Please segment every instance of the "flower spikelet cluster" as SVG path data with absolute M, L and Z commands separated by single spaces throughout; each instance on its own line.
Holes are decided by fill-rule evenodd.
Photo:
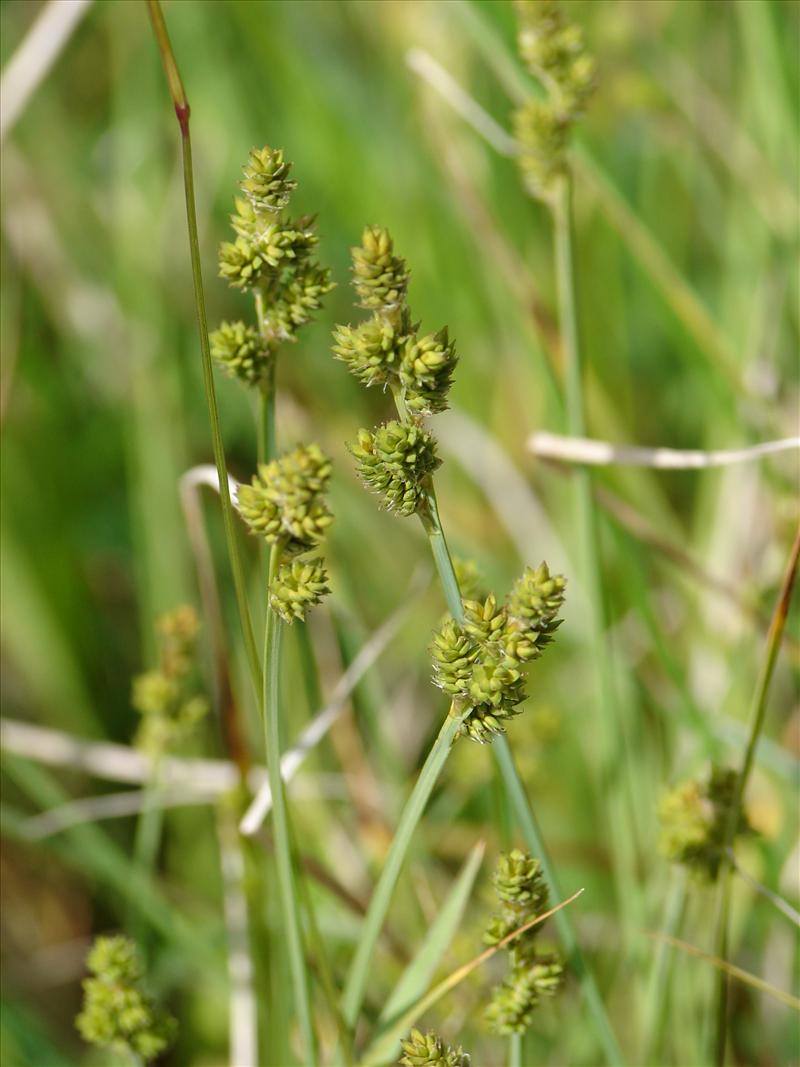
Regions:
M 292 219 L 285 212 L 297 183 L 290 176 L 291 164 L 286 161 L 282 149 L 252 149 L 240 186 L 243 196 L 235 198 L 235 210 L 231 218 L 235 239 L 221 243 L 219 251 L 219 273 L 232 287 L 255 292 L 259 303 L 258 329 L 239 323 L 224 323 L 211 336 L 213 357 L 225 371 L 251 386 L 264 381 L 272 370 L 276 348 L 282 342 L 295 340 L 298 329 L 307 323 L 321 306 L 323 298 L 333 287 L 329 271 L 311 258 L 318 242 L 315 216 L 307 215 Z
M 263 376 L 265 366 L 272 357 L 272 351 L 256 329 L 241 321 L 229 322 L 223 321 L 218 329 L 210 334 L 211 356 L 229 377 L 236 377 L 250 385 L 258 383 Z
M 317 546 L 333 520 L 325 496 L 331 469 L 331 463 L 316 444 L 300 445 L 292 451 L 269 463 L 260 465 L 250 484 L 240 486 L 238 492 L 238 505 L 240 513 L 254 534 L 262 536 L 271 544 L 280 544 L 282 553 L 288 557 L 299 555 Z
M 532 196 L 551 201 L 557 179 L 565 170 L 565 157 L 573 125 L 582 114 L 595 87 L 596 67 L 593 58 L 587 54 L 580 28 L 564 22 L 558 4 L 552 0 L 517 0 L 518 30 L 518 49 L 530 72 L 544 85 L 544 100 L 527 102 L 513 116 L 514 133 L 520 147 L 519 162 L 526 186 Z
M 141 988 L 142 968 L 134 942 L 121 936 L 97 938 L 87 958 L 87 967 L 92 975 L 83 981 L 84 1000 L 82 1010 L 76 1018 L 77 1029 L 86 1041 L 119 1054 L 130 1055 L 146 1062 L 153 1060 L 169 1047 L 175 1035 L 176 1023 L 169 1015 L 159 1010 Z
M 339 326 L 335 328 L 333 350 L 336 358 L 345 363 L 350 371 L 366 386 L 378 385 L 385 386 L 397 379 L 408 342 L 414 332 L 407 309 L 401 308 L 392 313 L 377 313 L 364 322 L 356 326 Z
M 138 747 L 157 758 L 186 738 L 208 712 L 208 701 L 192 686 L 199 622 L 193 608 L 183 606 L 161 616 L 157 621 L 156 627 L 159 645 L 159 667 L 134 677 L 132 687 L 132 706 L 142 716 L 135 742 Z
M 732 769 L 713 766 L 706 780 L 690 780 L 680 784 L 662 798 L 659 810 L 661 825 L 660 845 L 663 853 L 672 861 L 687 866 L 701 879 L 712 882 L 717 879 L 723 860 L 728 817 L 735 799 L 737 772 Z M 746 813 L 741 811 L 734 836 L 747 835 L 753 831 Z
M 367 487 L 380 496 L 383 506 L 388 510 L 406 516 L 414 514 L 419 508 L 425 492 L 425 481 L 441 462 L 437 455 L 435 440 L 431 434 L 415 424 L 393 420 L 371 431 L 360 429 L 356 442 L 348 447 L 356 459 L 358 472 Z
M 401 1042 L 402 1054 L 399 1063 L 405 1067 L 470 1067 L 470 1057 L 464 1053 L 461 1047 L 456 1048 L 449 1045 L 431 1030 L 424 1034 L 416 1029 L 412 1029 L 410 1036 Z
M 404 260 L 394 254 L 393 242 L 388 230 L 375 226 L 367 226 L 363 231 L 361 245 L 352 249 L 352 263 L 353 285 L 359 298 L 360 306 L 365 309 L 387 311 L 392 310 L 404 302 L 409 278 L 409 274 Z
M 297 620 L 303 621 L 311 608 L 321 602 L 322 598 L 330 592 L 327 573 L 321 558 L 316 558 L 309 560 L 295 559 L 281 565 L 269 588 L 269 602 L 272 609 L 286 622 L 290 624 Z
M 333 352 L 364 385 L 391 389 L 400 417 L 372 431 L 360 430 L 357 441 L 350 446 L 365 484 L 380 495 L 386 509 L 406 517 L 418 513 L 425 521 L 429 517 L 430 475 L 439 465 L 434 436 L 422 428 L 422 418 L 445 410 L 457 360 L 455 348 L 446 327 L 421 337 L 406 302 L 409 274 L 404 260 L 395 254 L 393 240 L 386 229 L 368 226 L 363 231 L 361 245 L 352 250 L 353 282 L 360 306 L 373 314 L 361 324 L 338 326 L 334 333 Z
M 563 979 L 563 963 L 556 954 L 540 950 L 538 943 L 539 926 L 535 926 L 520 934 L 506 945 L 510 955 L 510 971 L 501 984 L 496 987 L 485 1014 L 490 1029 L 499 1034 L 523 1033 L 531 1023 L 534 1011 L 542 998 L 556 993 Z M 484 934 L 484 943 L 495 945 L 547 909 L 549 896 L 539 861 L 526 852 L 515 849 L 501 857 L 493 878 L 494 887 L 501 904 L 501 910 L 493 916 Z
M 506 722 L 517 714 L 526 694 L 523 672 L 525 665 L 540 656 L 560 624 L 559 612 L 563 602 L 566 583 L 563 576 L 552 576 L 543 562 L 537 569 L 528 568 L 514 585 L 504 605 L 491 593 L 481 600 L 465 600 L 462 624 L 448 616 L 434 637 L 431 648 L 434 684 L 450 695 L 458 712 L 465 716 L 460 732 L 483 744 L 504 731 Z
M 244 179 L 241 183 L 242 191 L 256 212 L 280 212 L 286 207 L 297 184 L 295 180 L 290 178 L 291 164 L 285 161 L 282 149 L 271 150 L 268 146 L 261 149 L 251 149 L 248 162 L 244 168 Z

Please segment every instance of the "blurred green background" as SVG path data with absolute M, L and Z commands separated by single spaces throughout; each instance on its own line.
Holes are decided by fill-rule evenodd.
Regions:
M 525 449 L 533 430 L 565 431 L 549 215 L 524 195 L 513 161 L 496 154 L 405 62 L 409 48 L 426 49 L 506 128 L 519 78 L 511 4 L 462 0 L 185 1 L 164 8 L 192 108 L 197 198 L 210 323 L 251 315 L 249 301 L 216 279 L 216 243 L 228 237 L 227 213 L 250 146 L 283 145 L 300 184 L 293 206 L 319 214 L 320 256 L 339 283 L 325 310 L 279 363 L 279 435 L 285 445 L 312 436 L 333 456 L 335 522 L 329 544 L 338 627 L 325 609 L 311 626 L 328 694 L 341 672 L 343 634 L 353 649 L 405 599 L 428 550 L 417 524 L 380 513 L 357 482 L 344 442 L 389 414 L 388 397 L 362 389 L 329 354 L 332 325 L 357 320 L 348 283 L 349 252 L 366 222 L 388 226 L 411 269 L 410 305 L 426 331 L 448 324 L 461 356 L 449 414 L 434 421 L 445 462 L 438 478 L 441 516 L 457 555 L 474 559 L 501 595 L 522 566 L 545 558 L 572 579 L 561 638 L 535 672 L 535 697 L 508 733 L 567 891 L 587 887 L 573 913 L 630 1063 L 701 1064 L 714 970 L 644 936 L 669 927 L 711 952 L 714 893 L 668 865 L 657 852 L 657 807 L 662 791 L 717 759 L 737 764 L 769 619 L 797 519 L 797 454 L 703 473 L 602 468 L 596 481 L 615 693 L 632 773 L 631 825 L 618 826 L 597 763 L 597 712 L 568 467 L 537 462 Z M 192 296 L 177 130 L 143 3 L 94 2 L 2 145 L 2 649 L 4 716 L 128 745 L 135 727 L 129 680 L 155 657 L 153 620 L 159 612 L 200 598 L 176 485 L 182 471 L 212 460 Z M 577 255 L 590 433 L 619 443 L 716 450 L 798 433 L 798 114 L 800 110 L 800 5 L 779 0 L 617 0 L 565 3 L 600 65 L 600 86 L 581 128 L 576 178 Z M 47 807 L 123 787 L 4 751 L 2 1063 L 12 1065 L 105 1064 L 74 1033 L 85 950 L 93 934 L 136 922 L 145 929 L 153 984 L 181 1021 L 179 1042 L 165 1063 L 227 1063 L 226 970 L 215 812 L 200 806 L 168 810 L 157 871 L 144 904 L 130 873 L 134 819 L 106 819 L 30 841 L 30 818 Z M 296 811 L 301 846 L 357 898 L 367 897 L 401 801 L 445 710 L 430 682 L 426 643 L 444 608 L 434 586 L 419 596 L 386 654 L 357 691 L 352 709 L 302 771 Z M 488 751 L 462 742 L 446 768 L 390 916 L 399 943 L 413 953 L 472 845 L 486 841 L 485 868 L 441 974 L 476 954 L 491 905 L 488 874 L 507 838 Z M 798 905 L 798 624 L 795 616 L 778 667 L 749 803 L 759 833 L 742 857 L 751 874 Z M 740 881 L 734 905 L 733 962 L 786 991 L 797 981 L 797 932 L 769 903 Z M 734 986 L 734 1062 L 789 1065 L 799 1055 L 796 1013 L 743 985 Z M 575 983 L 541 1011 L 527 1040 L 530 1063 L 599 1063 Z M 504 1043 L 487 1035 L 479 1019 L 496 969 L 474 976 L 427 1020 L 471 1050 L 476 1067 L 504 1063 Z M 255 468 L 254 410 L 235 381 L 216 379 L 230 472 L 246 480 Z M 260 754 L 217 510 L 209 499 L 207 513 L 252 751 Z M 345 970 L 359 926 L 340 897 L 313 886 L 337 972 Z M 268 1062 L 284 1063 L 267 1029 L 284 996 L 270 907 L 263 916 L 269 1003 L 261 1004 Z M 40 10 L 39 3 L 5 0 L 0 11 L 4 68 Z M 292 645 L 287 656 L 288 732 L 294 737 L 312 711 Z M 382 947 L 367 1007 L 377 1011 L 400 971 L 402 956 Z M 630 835 L 635 876 L 619 881 L 617 834 Z M 194 754 L 225 755 L 213 724 L 194 744 Z

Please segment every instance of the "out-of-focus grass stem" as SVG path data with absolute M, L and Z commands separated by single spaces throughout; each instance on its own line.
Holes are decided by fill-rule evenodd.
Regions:
M 757 747 L 763 728 L 767 707 L 767 699 L 786 623 L 800 556 L 800 526 L 798 526 L 776 604 L 767 638 L 766 652 L 757 683 L 751 707 L 749 735 L 727 817 L 723 842 L 724 855 L 720 878 L 716 956 L 726 963 L 728 959 L 729 917 L 731 900 L 732 868 L 728 857 L 739 823 L 744 794 L 753 766 Z M 715 1061 L 718 1067 L 725 1067 L 728 1021 L 728 974 L 724 971 L 719 972 L 716 1005 Z
M 312 1067 L 317 1063 L 317 1047 L 313 1026 L 309 984 L 303 948 L 298 896 L 296 888 L 291 848 L 291 840 L 285 790 L 280 768 L 280 710 L 279 703 L 280 649 L 283 626 L 275 612 L 268 605 L 265 626 L 262 704 L 268 775 L 271 789 L 275 851 L 283 925 L 288 952 L 296 1010 L 305 1045 L 306 1062 Z M 272 547 L 270 555 L 269 583 L 274 579 L 281 561 L 282 551 L 280 542 Z

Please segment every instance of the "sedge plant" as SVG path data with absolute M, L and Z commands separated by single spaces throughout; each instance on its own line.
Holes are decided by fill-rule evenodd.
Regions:
M 363 232 L 361 245 L 353 249 L 353 284 L 360 307 L 371 315 L 359 324 L 338 327 L 334 336 L 334 353 L 364 385 L 391 391 L 397 416 L 372 430 L 361 429 L 350 448 L 365 486 L 379 497 L 383 508 L 401 517 L 418 516 L 427 534 L 449 612 L 432 645 L 434 682 L 450 698 L 450 707 L 404 809 L 371 900 L 345 987 L 343 1005 L 346 1022 L 353 1027 L 364 999 L 372 957 L 412 835 L 456 739 L 463 734 L 480 743 L 496 742 L 499 767 L 522 833 L 532 852 L 545 856 L 544 845 L 504 734 L 526 695 L 525 671 L 530 663 L 541 656 L 556 631 L 566 583 L 563 577 L 551 574 L 546 564 L 525 570 L 502 605 L 492 592 L 484 599 L 464 602 L 441 522 L 433 478 L 441 462 L 433 433 L 424 425 L 424 418 L 445 410 L 458 356 L 447 329 L 420 336 L 407 302 L 409 271 L 386 229 L 369 225 Z M 571 922 L 559 912 L 562 939 L 583 987 L 608 1062 L 620 1062 L 619 1050 L 593 979 L 580 952 Z M 560 895 L 552 864 L 543 858 L 544 871 L 554 896 Z

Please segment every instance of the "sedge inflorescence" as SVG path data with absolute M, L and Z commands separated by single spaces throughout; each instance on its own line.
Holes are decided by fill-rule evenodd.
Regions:
M 391 389 L 400 416 L 371 431 L 362 428 L 350 449 L 357 462 L 358 472 L 365 484 L 379 496 L 385 508 L 404 517 L 424 512 L 431 474 L 440 464 L 434 436 L 422 426 L 422 418 L 445 410 L 458 356 L 446 326 L 432 334 L 420 335 L 407 304 L 408 271 L 405 261 L 395 254 L 393 242 L 386 228 L 365 227 L 360 245 L 352 250 L 353 284 L 360 307 L 373 313 L 369 319 L 357 325 L 338 326 L 334 333 L 333 352 L 364 385 Z
M 662 798 L 659 808 L 661 827 L 660 844 L 662 852 L 672 861 L 686 866 L 701 879 L 712 882 L 716 880 L 725 857 L 726 836 L 730 812 L 736 798 L 737 772 L 732 769 L 713 766 L 706 778 L 689 780 L 678 785 Z M 740 810 L 733 838 L 751 833 L 752 829 L 747 814 Z
M 304 619 L 308 611 L 329 591 L 327 574 L 321 558 L 299 559 L 318 547 L 333 519 L 327 503 L 326 493 L 331 471 L 330 461 L 316 444 L 302 445 L 272 462 L 260 465 L 250 484 L 240 486 L 237 493 L 239 511 L 252 532 L 272 545 L 282 561 L 269 587 L 269 599 L 272 609 L 288 623 Z
M 470 1067 L 470 1056 L 464 1053 L 462 1048 L 450 1046 L 432 1030 L 424 1034 L 417 1029 L 412 1029 L 410 1036 L 401 1042 L 402 1053 L 399 1063 L 405 1067 Z
M 499 604 L 493 592 L 482 599 L 464 601 L 464 622 L 448 616 L 434 637 L 431 649 L 435 684 L 452 698 L 455 712 L 463 716 L 460 732 L 481 743 L 490 741 L 505 730 L 506 722 L 519 713 L 519 706 L 527 695 L 523 670 L 526 665 L 541 656 L 561 622 L 559 614 L 565 596 L 566 580 L 560 575 L 552 575 L 544 562 L 537 568 L 527 568 L 514 585 L 504 604 Z
M 232 287 L 255 292 L 258 321 L 256 327 L 240 321 L 224 322 L 210 335 L 211 355 L 228 375 L 236 377 L 250 387 L 267 381 L 274 364 L 276 349 L 281 342 L 294 341 L 299 328 L 309 322 L 333 287 L 329 272 L 311 257 L 318 243 L 314 216 L 307 215 L 291 220 L 285 212 L 297 183 L 290 176 L 291 164 L 286 161 L 282 150 L 266 147 L 251 150 L 240 187 L 243 196 L 235 199 L 235 211 L 231 218 L 235 239 L 221 244 L 219 252 L 219 271 Z
M 205 697 L 195 691 L 191 681 L 195 668 L 196 642 L 199 629 L 199 621 L 193 607 L 182 606 L 159 617 L 156 626 L 159 648 L 159 667 L 134 677 L 132 688 L 132 706 L 142 716 L 136 737 L 137 746 L 157 758 L 182 741 L 207 714 L 209 706 Z
M 83 981 L 83 1007 L 76 1019 L 77 1029 L 86 1041 L 119 1054 L 133 1056 L 137 1062 L 149 1062 L 163 1053 L 173 1041 L 177 1026 L 173 1018 L 157 1008 L 154 1002 L 142 989 L 142 966 L 135 944 L 123 935 L 96 938 L 87 958 L 87 967 L 91 975 Z
M 503 981 L 496 988 L 484 1015 L 491 1030 L 500 1034 L 523 1033 L 529 1026 L 540 1000 L 555 995 L 563 980 L 564 964 L 556 953 L 540 950 L 538 943 L 539 926 L 535 926 L 512 939 L 506 946 L 510 956 L 510 971 Z M 549 896 L 540 863 L 528 853 L 515 849 L 501 857 L 493 877 L 493 884 L 502 909 L 492 917 L 484 935 L 484 943 L 495 946 L 547 909 Z
M 530 99 L 511 116 L 519 149 L 519 164 L 526 187 L 532 196 L 547 201 L 552 199 L 557 179 L 565 172 L 565 158 L 573 126 L 582 113 L 595 87 L 596 67 L 594 60 L 586 52 L 580 28 L 564 22 L 556 0 L 516 0 L 518 20 L 518 44 L 520 55 L 530 71 L 543 84 L 544 99 Z

